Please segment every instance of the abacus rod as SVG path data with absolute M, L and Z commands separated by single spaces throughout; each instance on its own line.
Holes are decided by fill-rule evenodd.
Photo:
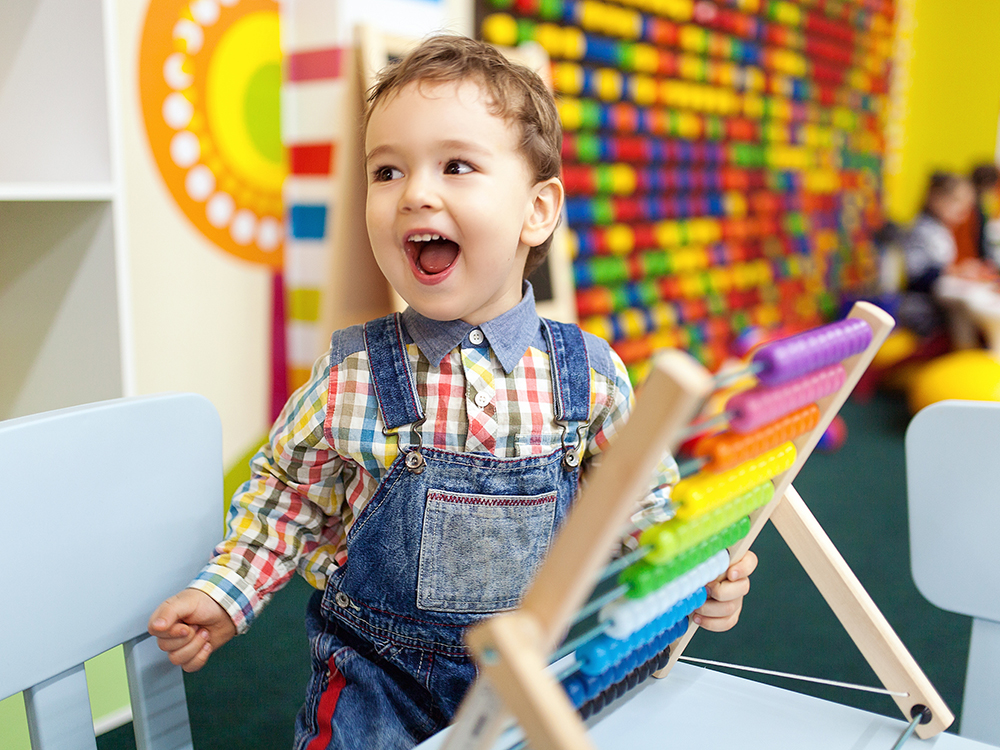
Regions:
M 694 421 L 679 430 L 677 434 L 679 440 L 682 442 L 688 438 L 701 432 L 727 423 L 732 415 L 730 411 L 724 411 L 716 415 L 700 421 Z
M 904 744 L 914 733 L 923 716 L 921 713 L 917 713 L 911 720 L 907 727 L 894 745 L 891 750 L 900 750 Z
M 645 557 L 652 548 L 652 545 L 642 545 L 636 549 L 611 562 L 605 569 L 598 583 L 605 581 L 623 570 L 633 563 Z
M 587 604 L 578 611 L 574 618 L 574 624 L 583 620 L 598 610 L 606 604 L 617 600 L 629 590 L 628 585 L 619 585 L 605 593 L 588 601 Z
M 764 363 L 755 361 L 743 367 L 728 373 L 720 373 L 714 376 L 713 381 L 714 387 L 717 389 L 723 388 L 731 383 L 748 376 L 756 375 L 766 367 Z
M 556 661 L 574 651 L 580 646 L 588 642 L 604 632 L 611 627 L 611 621 L 603 621 L 581 634 L 572 640 L 564 643 L 553 655 L 551 660 Z
M 803 675 L 728 663 L 682 655 L 679 660 L 695 663 L 766 675 L 773 676 L 854 690 L 898 697 L 907 697 L 909 693 L 880 688 Z

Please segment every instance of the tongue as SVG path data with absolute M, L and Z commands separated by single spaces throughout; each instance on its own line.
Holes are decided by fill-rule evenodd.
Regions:
M 436 274 L 442 272 L 453 263 L 458 254 L 458 247 L 454 242 L 446 241 L 433 241 L 426 243 L 419 256 L 418 263 L 422 271 L 427 274 Z

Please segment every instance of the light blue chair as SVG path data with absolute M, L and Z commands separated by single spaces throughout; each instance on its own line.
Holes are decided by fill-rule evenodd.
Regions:
M 972 632 L 959 731 L 962 736 L 1000 746 L 1000 579 L 996 571 L 998 540 L 1000 533 L 1000 402 L 942 401 L 919 411 L 906 431 L 906 459 L 912 575 L 921 594 L 938 608 L 972 617 Z
M 0 422 L 0 566 L 4 579 L 0 625 L 0 699 L 23 690 L 33 750 L 96 749 L 83 662 L 121 643 L 124 649 L 138 750 L 172 750 L 192 747 L 181 669 L 173 667 L 146 632 L 149 615 L 162 600 L 183 588 L 207 560 L 223 532 L 221 430 L 218 414 L 207 400 L 195 395 L 172 394 L 110 401 Z

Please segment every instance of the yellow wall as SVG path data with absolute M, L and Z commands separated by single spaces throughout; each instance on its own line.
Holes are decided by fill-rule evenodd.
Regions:
M 1000 94 L 1000 3 L 992 0 L 897 0 L 897 48 L 896 75 L 887 131 L 889 139 L 885 179 L 887 213 L 895 221 L 910 221 L 919 209 L 928 175 L 936 168 L 967 173 L 974 164 L 992 160 L 996 149 Z

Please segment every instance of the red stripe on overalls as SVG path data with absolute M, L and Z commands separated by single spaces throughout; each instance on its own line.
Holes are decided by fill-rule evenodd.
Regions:
M 346 680 L 336 667 L 332 655 L 328 663 L 330 674 L 327 687 L 320 698 L 317 710 L 317 724 L 319 728 L 319 734 L 307 745 L 306 750 L 326 750 L 332 738 L 332 720 L 340 694 L 346 684 Z

